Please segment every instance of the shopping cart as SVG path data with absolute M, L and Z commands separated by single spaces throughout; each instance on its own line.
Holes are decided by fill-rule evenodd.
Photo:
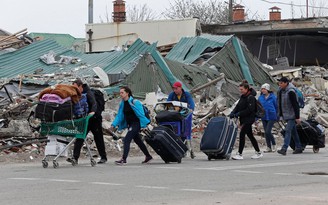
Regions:
M 184 143 L 185 143 L 188 148 L 188 150 L 192 159 L 195 158 L 195 155 L 192 148 L 191 138 L 191 134 L 192 130 L 191 131 L 192 123 L 192 112 L 191 110 L 187 108 L 187 103 L 185 103 L 177 101 L 168 101 L 166 102 L 160 102 L 156 104 L 154 109 L 156 113 L 156 117 L 155 118 L 158 125 L 165 126 L 171 128 L 177 136 L 179 136 Z
M 40 134 L 43 136 L 55 135 L 63 137 L 65 137 L 70 140 L 68 144 L 62 149 L 60 149 L 59 153 L 54 157 L 53 162 L 53 166 L 54 168 L 58 168 L 59 164 L 58 165 L 57 159 L 74 143 L 77 138 L 86 140 L 86 138 L 88 127 L 88 122 L 92 115 L 88 115 L 88 116 L 81 118 L 73 120 L 69 120 L 54 122 L 42 122 L 41 125 Z M 85 142 L 87 148 L 91 163 L 91 166 L 95 166 L 96 162 L 92 157 L 89 145 Z M 45 155 L 45 156 L 42 161 L 42 164 L 44 168 L 48 168 L 48 162 L 49 158 L 47 158 L 54 155 Z M 72 161 L 72 165 L 74 166 L 77 164 L 73 162 Z

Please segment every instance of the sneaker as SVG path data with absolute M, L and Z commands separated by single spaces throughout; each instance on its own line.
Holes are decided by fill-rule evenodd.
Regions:
M 78 159 L 72 158 L 68 158 L 65 160 L 73 165 L 73 166 L 78 164 Z
M 269 153 L 274 151 L 269 147 L 267 147 L 265 151 L 263 152 L 265 153 Z
M 296 148 L 293 152 L 293 154 L 299 154 L 303 152 L 303 150 L 299 148 L 297 150 Z
M 263 157 L 263 156 L 262 152 L 255 152 L 255 154 L 250 158 L 253 159 L 258 159 Z
M 272 152 L 276 152 L 276 145 L 272 145 Z
M 142 161 L 142 164 L 148 163 L 154 158 L 151 156 L 147 156 L 149 157 L 146 157 L 144 161 Z
M 115 161 L 116 166 L 117 165 L 123 165 L 127 164 L 126 160 L 122 159 L 121 159 L 117 161 Z
M 236 153 L 236 155 L 231 158 L 234 160 L 243 160 L 243 158 L 242 154 Z
M 285 149 L 281 149 L 276 152 L 282 155 L 286 155 L 286 150 Z
M 103 164 L 107 162 L 107 159 L 106 158 L 102 158 L 96 163 L 99 164 Z

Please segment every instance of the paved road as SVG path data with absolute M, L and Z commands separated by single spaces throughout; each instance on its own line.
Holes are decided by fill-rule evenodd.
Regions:
M 245 150 L 243 161 L 208 161 L 204 154 L 198 152 L 196 159 L 185 158 L 181 164 L 165 164 L 159 157 L 155 157 L 151 164 L 141 165 L 142 157 L 129 158 L 127 166 L 116 166 L 112 162 L 92 168 L 87 160 L 82 160 L 78 166 L 73 167 L 63 160 L 59 160 L 59 168 L 55 169 L 50 166 L 46 169 L 42 168 L 41 162 L 24 164 L 1 164 L 0 189 L 0 204 L 13 205 L 76 204 L 84 205 L 99 204 L 219 204 L 229 205 L 300 204 L 305 205 L 328 204 L 328 151 L 322 148 L 318 154 L 314 154 L 311 149 L 307 149 L 304 154 L 294 155 L 290 153 L 286 156 L 281 156 L 276 153 L 265 154 L 264 158 L 256 160 L 249 159 L 254 150 Z

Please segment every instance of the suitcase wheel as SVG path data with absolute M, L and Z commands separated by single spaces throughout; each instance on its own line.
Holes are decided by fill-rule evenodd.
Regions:
M 177 163 L 181 163 L 181 159 L 179 159 L 178 158 Z
M 169 161 L 165 161 L 165 164 L 169 164 Z
M 318 148 L 314 146 L 313 147 L 313 151 L 314 153 L 318 153 L 319 152 L 319 148 Z
M 211 156 L 208 156 L 208 161 L 210 161 L 212 159 Z

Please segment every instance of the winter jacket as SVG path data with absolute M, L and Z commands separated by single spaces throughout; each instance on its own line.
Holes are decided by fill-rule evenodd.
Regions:
M 277 114 L 278 110 L 277 103 L 277 99 L 274 93 L 269 93 L 268 99 L 267 97 L 266 99 L 264 94 L 261 94 L 258 100 L 261 104 L 263 107 L 265 111 L 265 116 L 261 119 L 264 120 L 277 120 Z
M 287 87 L 284 89 L 279 89 L 278 92 L 278 110 L 279 116 L 282 116 L 284 120 L 300 119 L 300 115 L 299 106 L 297 100 L 297 95 L 294 88 L 295 88 L 293 84 L 291 83 L 289 83 Z
M 134 100 L 134 99 L 131 95 L 128 100 L 129 103 L 135 114 L 138 118 L 140 123 L 140 127 L 143 128 L 145 128 L 150 122 L 150 121 L 145 115 L 142 103 L 138 100 Z M 120 104 L 118 112 L 112 124 L 113 127 L 117 127 L 118 125 L 118 130 L 122 130 L 126 128 L 127 128 L 127 122 L 125 118 L 124 111 L 124 100 L 122 100 Z
M 182 89 L 182 94 L 180 98 L 180 101 L 177 96 L 174 92 L 171 92 L 168 97 L 167 101 L 178 101 L 187 103 L 189 109 L 190 109 L 194 110 L 195 106 L 195 104 L 193 100 L 192 95 L 188 92 L 187 92 Z
M 97 103 L 95 99 L 95 97 L 89 86 L 87 84 L 83 84 L 83 92 L 81 93 L 85 93 L 87 97 L 87 98 L 89 113 L 91 112 L 95 112 L 96 114 L 97 108 Z
M 250 88 L 250 89 L 245 95 L 241 95 L 239 101 L 236 106 L 232 112 L 232 113 L 237 114 L 238 114 L 239 118 L 241 124 L 246 124 L 244 123 L 251 124 L 255 122 L 256 104 L 256 100 L 255 95 L 256 97 L 256 92 L 254 89 Z

